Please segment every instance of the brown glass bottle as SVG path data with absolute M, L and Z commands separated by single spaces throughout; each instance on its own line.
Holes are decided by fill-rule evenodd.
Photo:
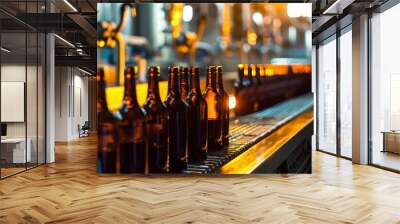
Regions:
M 168 114 L 168 123 L 169 155 L 169 171 L 176 173 L 180 172 L 187 167 L 187 106 L 182 100 L 180 95 L 179 86 L 179 69 L 176 67 L 169 67 L 168 94 L 167 98 L 165 103 L 167 108 Z
M 236 100 L 235 114 L 239 116 L 245 114 L 246 104 L 245 96 L 247 91 L 245 88 L 245 81 L 244 77 L 245 69 L 245 65 L 243 64 L 238 64 L 238 79 L 234 84 L 234 93 Z
M 243 88 L 244 88 L 244 70 L 245 68 L 243 64 L 238 64 L 238 71 L 237 69 L 238 75 L 238 80 L 235 81 L 234 86 L 235 90 L 239 90 Z
M 104 68 L 99 68 L 97 74 L 97 84 L 98 86 L 97 103 L 98 134 L 97 169 L 98 173 L 116 173 L 117 142 L 116 131 L 116 123 L 113 114 L 108 110 L 105 91 L 105 83 L 104 79 L 105 73 Z
M 159 67 L 153 66 L 148 69 L 148 92 L 146 101 L 144 107 L 143 107 L 146 112 L 147 131 L 148 147 L 148 153 L 149 173 L 164 173 L 168 171 L 168 114 L 167 110 L 165 106 L 162 102 L 160 97 L 159 88 L 159 80 L 160 72 Z
M 206 89 L 203 95 L 204 98 L 207 103 L 208 121 L 208 152 L 216 151 L 220 151 L 222 144 L 222 131 L 221 127 L 222 121 L 222 115 L 221 111 L 222 109 L 222 97 L 218 93 L 216 89 L 216 70 L 215 66 L 209 66 L 207 72 Z
M 201 93 L 199 78 L 200 72 L 198 67 L 192 67 L 190 74 L 190 82 L 191 90 L 189 93 L 187 101 L 189 109 L 188 116 L 188 162 L 198 162 L 206 159 L 207 155 L 207 116 L 207 104 Z
M 129 67 L 125 70 L 124 93 L 122 108 L 119 110 L 120 120 L 118 123 L 118 127 L 120 155 L 120 173 L 145 173 L 146 163 L 146 128 L 145 113 L 139 106 L 136 95 L 136 87 L 135 80 L 136 72 L 133 67 Z
M 187 103 L 187 98 L 190 90 L 189 87 L 189 69 L 190 68 L 181 66 L 179 69 L 180 71 L 180 91 L 181 99 L 185 102 Z
M 246 113 L 250 113 L 254 112 L 258 110 L 258 105 L 256 97 L 257 97 L 256 92 L 257 87 L 256 84 L 255 78 L 256 74 L 256 72 L 254 64 L 250 64 L 249 66 L 248 64 L 248 70 L 246 74 L 245 72 L 245 79 L 246 79 L 248 83 L 246 97 L 248 105 L 246 107 Z
M 253 64 L 249 64 L 248 66 L 247 64 L 247 72 L 245 72 L 245 79 L 247 83 L 248 86 L 252 86 L 254 84 L 253 80 L 255 75 L 255 71 L 254 66 Z
M 216 69 L 216 88 L 222 99 L 222 108 L 221 113 L 222 127 L 221 125 L 222 131 L 222 141 L 223 147 L 225 147 L 229 145 L 229 137 L 228 139 L 229 131 L 229 97 L 223 86 L 223 70 L 222 66 L 217 66 Z
M 263 72 L 261 66 L 262 65 L 255 65 L 255 77 L 256 83 L 257 85 L 261 85 L 262 81 L 261 78 L 261 73 Z
M 262 67 L 259 65 L 254 65 L 253 69 L 255 70 L 254 73 L 255 76 L 253 76 L 255 84 L 255 89 L 254 94 L 255 94 L 254 98 L 256 102 L 253 105 L 253 111 L 257 111 L 263 108 L 262 104 L 264 95 L 262 92 L 263 90 L 262 86 L 261 73 L 263 73 Z

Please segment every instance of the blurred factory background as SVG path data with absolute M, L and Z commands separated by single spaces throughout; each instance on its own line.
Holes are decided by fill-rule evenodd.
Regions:
M 311 4 L 295 3 L 288 4 L 284 3 L 269 4 L 263 3 L 209 3 L 205 4 L 187 3 L 159 3 L 157 4 L 137 4 L 135 9 L 127 18 L 126 23 L 122 31 L 122 35 L 126 45 L 126 65 L 139 65 L 140 82 L 146 81 L 145 68 L 149 65 L 160 65 L 162 70 L 162 78 L 166 80 L 166 68 L 171 64 L 204 66 L 211 64 L 222 64 L 226 72 L 236 72 L 237 65 L 241 63 L 265 64 L 270 63 L 274 64 L 311 63 L 312 36 L 311 29 Z M 98 3 L 98 39 L 102 39 L 105 23 L 111 23 L 118 24 L 121 20 L 121 9 L 122 3 Z M 105 43 L 100 41 L 98 51 L 98 66 L 107 65 L 118 65 L 118 56 L 116 48 L 103 48 Z

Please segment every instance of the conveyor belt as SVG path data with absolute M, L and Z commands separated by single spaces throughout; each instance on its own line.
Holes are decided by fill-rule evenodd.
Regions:
M 260 141 L 280 127 L 297 116 L 313 107 L 313 98 L 312 94 L 302 96 L 298 97 L 276 105 L 262 111 L 231 120 L 230 123 L 229 146 L 227 150 L 214 153 L 210 152 L 206 160 L 200 163 L 194 164 L 195 163 L 188 164 L 188 169 L 182 172 L 184 173 L 193 174 L 217 173 L 220 167 L 227 163 Z

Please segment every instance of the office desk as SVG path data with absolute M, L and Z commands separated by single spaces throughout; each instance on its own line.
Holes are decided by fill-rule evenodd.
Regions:
M 30 138 L 24 139 L 26 138 L 4 138 L 6 139 L 1 139 L 1 156 L 3 160 L 7 163 L 11 163 L 18 164 L 20 163 L 31 162 L 31 147 L 32 143 Z M 25 152 L 25 147 L 26 143 L 28 143 L 26 148 Z

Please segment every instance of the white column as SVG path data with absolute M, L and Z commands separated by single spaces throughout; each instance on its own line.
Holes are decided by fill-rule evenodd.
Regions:
M 352 102 L 352 159 L 354 163 L 363 164 L 368 164 L 368 37 L 368 15 L 363 15 L 353 20 L 352 27 L 352 65 L 353 63 L 352 70 L 353 75 L 352 82 L 352 93 L 353 97 Z

